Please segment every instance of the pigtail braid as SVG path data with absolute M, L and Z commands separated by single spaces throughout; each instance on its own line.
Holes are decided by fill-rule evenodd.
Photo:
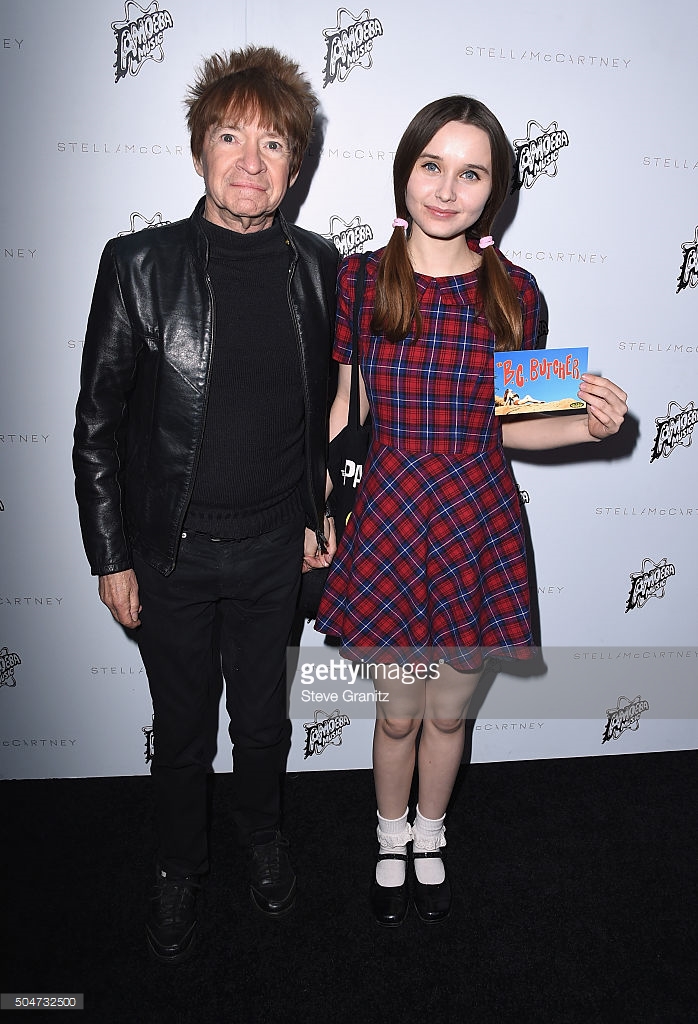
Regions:
M 494 247 L 490 245 L 482 253 L 482 262 L 478 272 L 478 287 L 482 314 L 487 320 L 495 336 L 495 347 L 497 351 L 508 351 L 521 348 L 523 336 L 523 319 L 520 301 L 511 279 Z
M 420 335 L 422 322 L 413 270 L 407 248 L 405 231 L 401 226 L 396 226 L 380 260 L 376 281 L 375 305 L 371 323 L 371 331 L 375 334 L 382 334 L 394 343 L 403 340 L 413 327 L 415 340 Z

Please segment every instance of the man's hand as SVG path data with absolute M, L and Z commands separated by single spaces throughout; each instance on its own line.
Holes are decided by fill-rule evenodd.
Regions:
M 124 571 L 99 577 L 99 596 L 101 600 L 107 607 L 116 621 L 126 628 L 133 629 L 140 625 L 139 614 L 141 610 L 138 585 L 135 573 L 132 568 Z

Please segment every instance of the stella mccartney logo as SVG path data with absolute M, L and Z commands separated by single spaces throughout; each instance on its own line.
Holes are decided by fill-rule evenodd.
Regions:
M 683 256 L 683 260 L 676 290 L 677 294 L 687 287 L 695 288 L 698 284 L 698 226 L 696 226 L 693 240 L 682 243 Z
M 644 353 L 658 355 L 661 357 L 671 357 L 681 354 L 687 354 L 694 355 L 698 354 L 698 345 L 686 344 L 682 342 L 676 343 L 656 343 L 640 341 L 630 341 L 622 340 L 618 342 L 618 350 L 636 353 Z
M 153 0 L 146 9 L 141 8 L 134 0 L 125 0 L 123 21 L 112 21 L 111 25 L 116 37 L 115 83 L 129 74 L 136 76 L 148 59 L 159 63 L 164 60 L 163 39 L 165 30 L 173 27 L 173 20 L 169 11 L 159 9 L 157 0 Z
M 631 585 L 625 609 L 626 613 L 637 608 L 642 608 L 653 596 L 660 599 L 665 596 L 665 588 L 669 578 L 676 575 L 676 567 L 665 558 L 655 564 L 651 558 L 644 558 L 641 571 L 630 573 Z
M 485 45 L 468 44 L 465 48 L 465 56 L 495 60 L 517 61 L 541 66 L 548 64 L 560 65 L 564 64 L 596 70 L 628 70 L 632 58 L 608 55 L 599 55 L 528 49 L 515 49 L 498 45 Z
M 650 464 L 661 457 L 668 458 L 679 445 L 690 447 L 692 443 L 693 428 L 698 421 L 698 411 L 693 402 L 689 402 L 685 407 L 681 407 L 677 402 L 671 401 L 668 406 L 667 415 L 655 418 L 657 430 L 652 449 Z
M 336 81 L 343 82 L 357 65 L 369 70 L 373 65 L 372 55 L 373 43 L 376 38 L 383 35 L 383 28 L 379 19 L 372 18 L 369 9 L 364 9 L 358 17 L 343 7 L 337 10 L 337 22 L 335 26 L 323 30 L 326 46 L 323 88 Z
M 0 445 L 29 444 L 36 444 L 47 443 L 51 435 L 45 435 L 38 433 L 0 433 Z
M 169 220 L 163 220 L 162 213 L 158 211 L 149 219 L 137 211 L 133 211 L 130 216 L 130 228 L 126 230 L 118 232 L 117 238 L 148 228 L 158 228 L 171 223 Z
M 13 247 L 4 246 L 4 259 L 21 260 L 27 259 L 30 260 L 34 260 L 37 254 L 37 250 L 26 246 Z
M 304 760 L 313 755 L 321 755 L 328 745 L 342 746 L 342 730 L 350 724 L 350 718 L 345 714 L 341 714 L 338 708 L 329 715 L 319 709 L 314 712 L 314 722 L 304 723 L 306 734 L 304 753 Z
M 649 710 L 649 703 L 638 695 L 630 700 L 624 696 L 619 696 L 616 707 L 606 710 L 607 720 L 603 735 L 602 744 L 612 739 L 616 740 L 627 730 L 637 731 L 641 714 Z
M 368 241 L 373 240 L 374 236 L 372 229 L 368 224 L 362 224 L 359 215 L 355 216 L 348 224 L 340 216 L 334 215 L 330 217 L 330 232 L 324 236 L 333 242 L 342 257 L 358 252 L 363 252 L 363 246 Z
M 566 131 L 559 129 L 557 121 L 553 121 L 545 128 L 535 120 L 529 120 L 527 127 L 527 137 L 522 139 L 515 139 L 513 143 L 515 154 L 514 177 L 512 185 L 512 193 L 523 187 L 530 189 L 542 173 L 552 178 L 557 175 L 559 153 L 562 148 L 569 145 L 569 138 Z
M 603 266 L 608 259 L 608 255 L 599 253 L 562 251 L 514 249 L 508 250 L 502 249 L 503 254 L 512 261 L 520 265 L 526 262 L 544 262 L 574 266 L 582 265 Z M 538 335 L 538 340 L 548 335 L 548 323 L 542 320 Z
M 11 688 L 16 686 L 16 680 L 14 674 L 14 669 L 21 664 L 21 660 L 18 654 L 9 651 L 9 648 L 6 646 L 0 649 L 0 687 L 6 686 Z

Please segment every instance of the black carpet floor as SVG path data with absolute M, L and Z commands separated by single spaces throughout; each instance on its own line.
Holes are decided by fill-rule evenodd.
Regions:
M 149 777 L 3 782 L 4 811 L 1 990 L 6 993 L 84 993 L 85 1011 L 1 1011 L 0 1019 L 41 1019 L 188 1024 L 277 1024 L 493 1022 L 671 1024 L 698 1021 L 696 859 L 698 804 L 695 793 L 698 751 L 473 765 L 462 769 L 448 821 L 448 865 L 455 895 L 452 916 L 440 924 L 424 925 L 412 910 L 402 928 L 382 929 L 371 919 L 366 899 L 375 851 L 375 809 L 370 771 L 305 773 L 287 777 L 286 826 L 299 879 L 296 909 L 280 921 L 267 920 L 251 903 L 227 805 L 231 777 L 217 775 L 213 790 L 212 869 L 205 893 L 199 946 L 191 960 L 175 968 L 150 961 L 145 949 L 143 923 L 152 861 L 152 809 Z

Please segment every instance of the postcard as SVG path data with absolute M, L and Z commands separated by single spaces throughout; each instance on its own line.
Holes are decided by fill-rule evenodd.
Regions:
M 495 352 L 495 415 L 504 415 L 586 409 L 585 403 L 579 399 L 577 394 L 582 373 L 586 372 L 588 361 L 588 348 L 570 348 L 566 349 L 543 349 L 502 352 Z

